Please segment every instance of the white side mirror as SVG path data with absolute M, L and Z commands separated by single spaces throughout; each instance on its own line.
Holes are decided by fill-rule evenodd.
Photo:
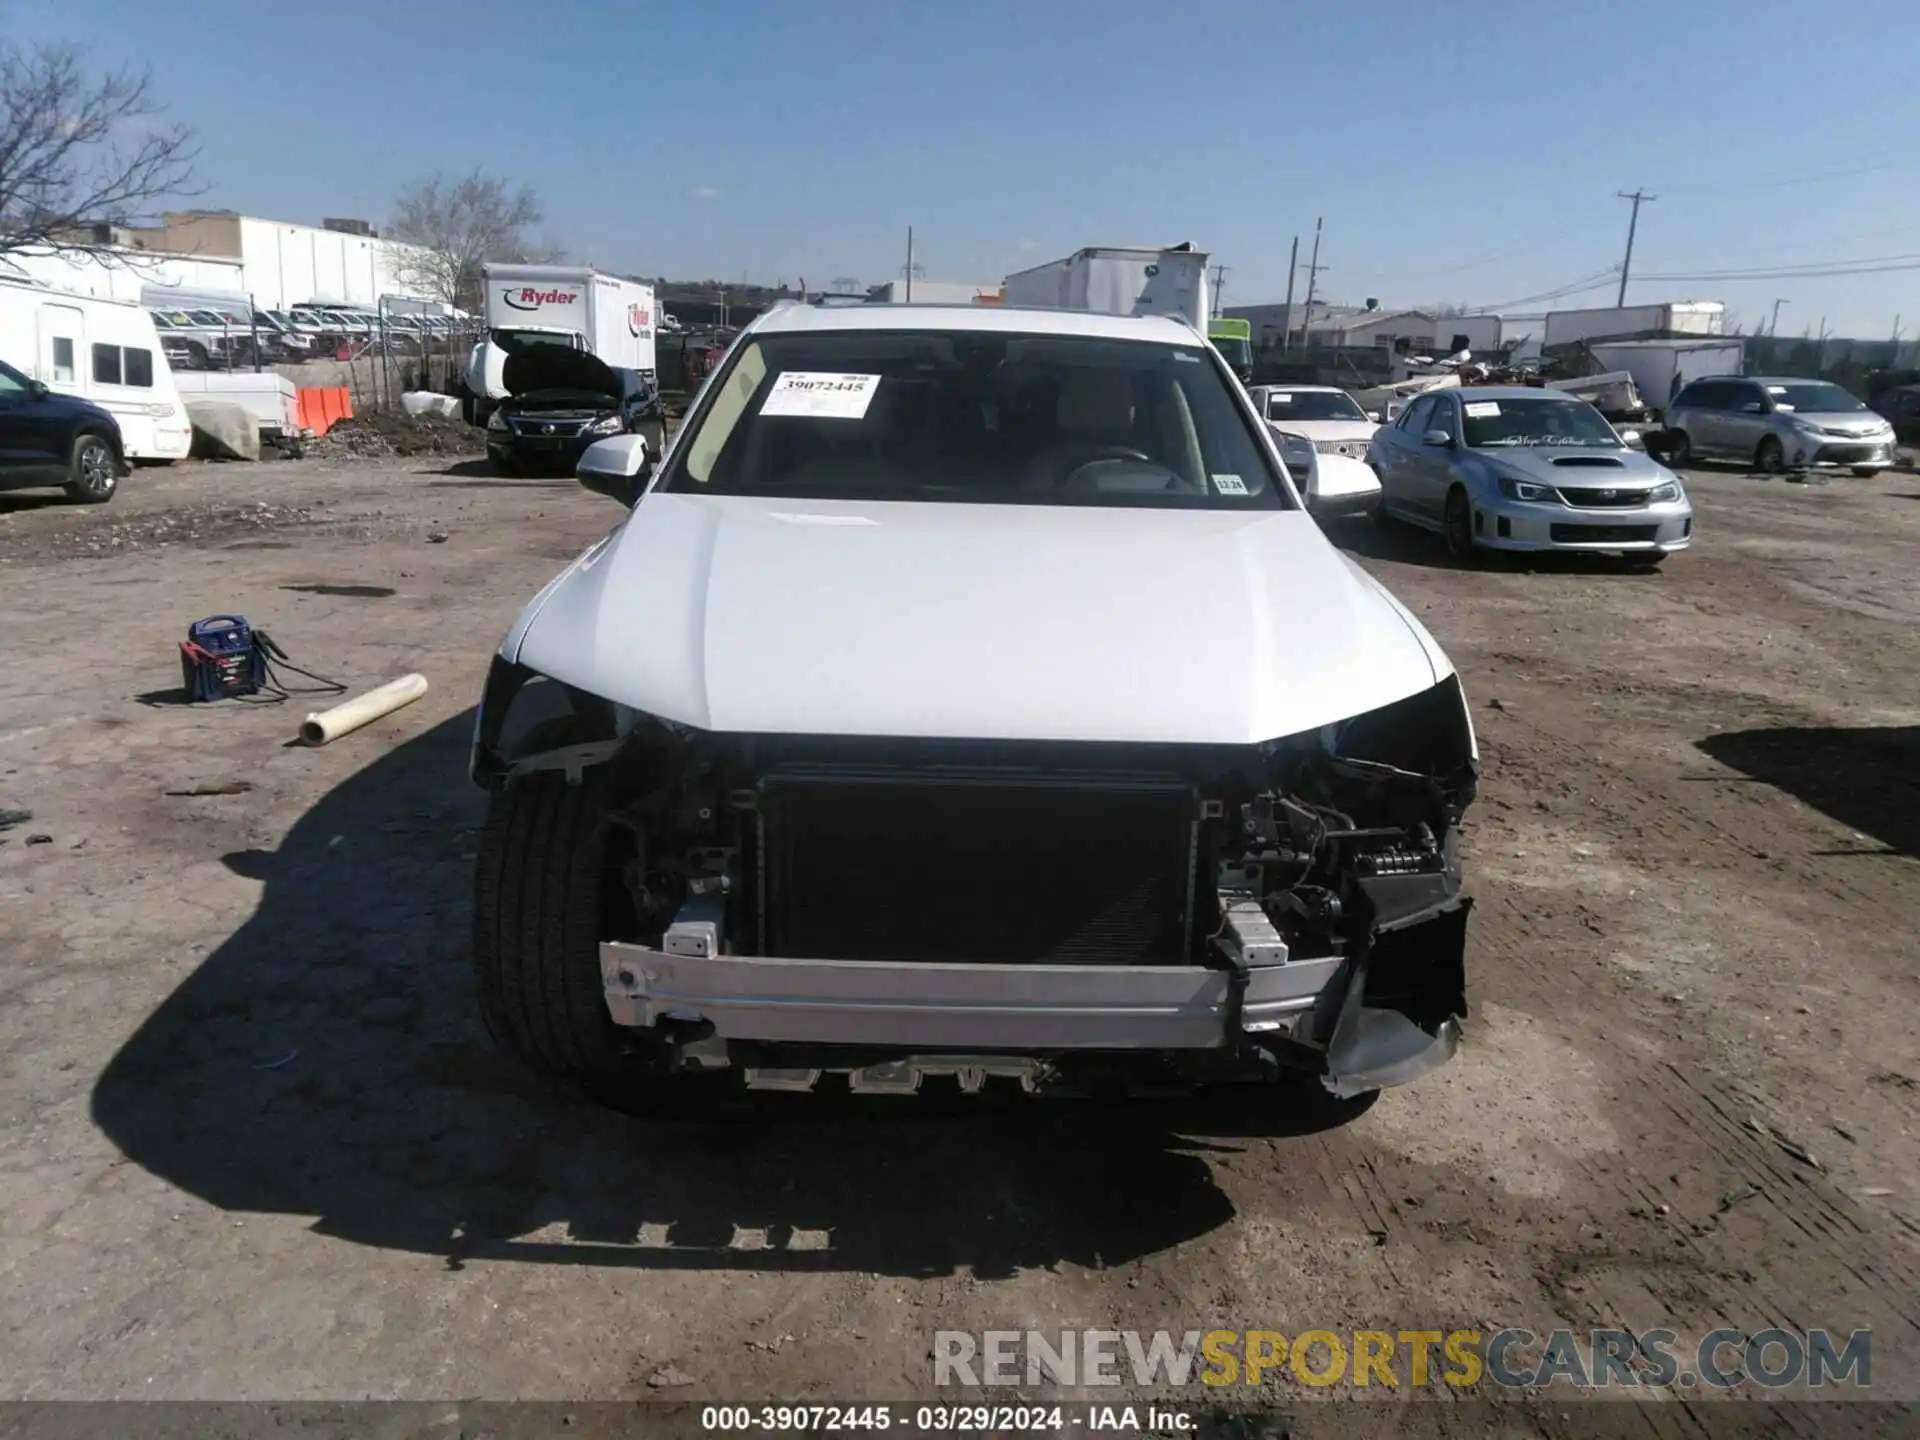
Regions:
M 631 505 L 638 497 L 639 492 L 654 464 L 644 435 L 624 434 L 597 441 L 588 447 L 577 463 L 576 476 L 584 487 Z
M 1365 413 L 1367 421 L 1377 424 L 1381 423 L 1381 416 L 1379 411 L 1375 410 L 1370 410 Z

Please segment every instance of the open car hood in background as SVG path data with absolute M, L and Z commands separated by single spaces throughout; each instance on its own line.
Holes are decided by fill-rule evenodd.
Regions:
M 603 395 L 616 402 L 622 397 L 622 384 L 612 368 L 590 353 L 556 345 L 534 345 L 505 359 L 502 369 L 502 385 L 511 397 L 541 391 L 564 390 Z

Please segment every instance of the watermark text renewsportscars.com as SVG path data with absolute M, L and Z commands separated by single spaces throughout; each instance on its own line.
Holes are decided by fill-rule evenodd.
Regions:
M 937 1332 L 931 1354 L 937 1386 L 1243 1386 L 1289 1378 L 1306 1386 L 1425 1387 L 1532 1389 L 1560 1382 L 1585 1389 L 1691 1387 L 1780 1389 L 1801 1386 L 1865 1391 L 1871 1384 L 1871 1331 L 1717 1329 L 1690 1338 L 1670 1329 L 1557 1329 L 1543 1335 L 1516 1327 L 1499 1329 L 1304 1330 L 1291 1335 L 1274 1330 L 1155 1332 L 1104 1330 Z

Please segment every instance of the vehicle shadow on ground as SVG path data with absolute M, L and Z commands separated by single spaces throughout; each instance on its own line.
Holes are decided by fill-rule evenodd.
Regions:
M 429 488 L 472 488 L 476 489 L 525 488 L 560 490 L 578 488 L 578 481 L 570 476 L 560 476 L 549 478 L 514 479 L 491 476 L 481 479 L 438 479 L 429 482 Z
M 1435 570 L 1557 574 L 1617 574 L 1650 568 L 1621 556 L 1602 553 L 1560 552 L 1527 553 L 1500 551 L 1479 551 L 1471 562 L 1463 562 L 1450 555 L 1439 535 L 1397 521 L 1383 525 L 1371 521 L 1332 526 L 1326 533 L 1337 547 L 1356 557 L 1407 564 Z
M 497 478 L 498 474 L 490 460 L 482 457 L 458 460 L 439 470 L 427 470 L 420 473 L 477 478 Z
M 1920 857 L 1920 726 L 1888 727 L 1786 727 L 1721 733 L 1698 741 L 1698 748 L 1718 762 L 1791 795 L 1858 833 L 1871 837 L 1897 853 Z
M 78 509 L 72 500 L 59 492 L 18 491 L 14 492 L 0 492 L 0 517 L 16 513 L 26 513 L 43 509 L 66 506 Z
M 701 1269 L 861 1271 L 904 1276 L 946 1275 L 964 1264 L 983 1277 L 1060 1262 L 1105 1266 L 1163 1250 L 1229 1223 L 1235 1212 L 1203 1158 L 1244 1138 L 1302 1133 L 1333 1122 L 1323 1108 L 1288 1111 L 1281 1093 L 1104 1107 L 1087 1102 L 902 1101 L 770 1095 L 722 1121 L 661 1121 L 622 1115 L 537 1083 L 492 1050 L 477 1021 L 465 950 L 471 854 L 483 800 L 465 779 L 470 712 L 387 754 L 336 787 L 295 823 L 278 849 L 235 852 L 228 867 L 265 884 L 259 907 L 164 1001 L 110 1061 L 92 1091 L 92 1118 L 130 1160 L 220 1209 L 315 1216 L 316 1231 L 362 1244 L 443 1256 Z

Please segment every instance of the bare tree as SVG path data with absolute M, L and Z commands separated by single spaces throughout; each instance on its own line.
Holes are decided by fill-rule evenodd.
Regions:
M 66 45 L 25 49 L 0 42 L 0 255 L 41 247 L 108 260 L 121 258 L 111 242 L 95 237 L 96 223 L 136 224 L 151 220 L 157 200 L 194 194 L 193 163 L 198 154 L 191 131 L 182 125 L 153 123 L 161 110 L 151 93 L 149 72 L 124 69 L 90 73 L 79 48 Z
M 482 264 L 490 259 L 547 262 L 560 258 L 558 247 L 529 241 L 525 232 L 542 220 L 539 203 L 527 186 L 512 192 L 505 182 L 476 170 L 454 180 L 436 173 L 410 183 L 398 195 L 387 235 L 426 248 L 406 254 L 398 264 L 401 281 L 450 306 L 473 309 L 478 307 Z

